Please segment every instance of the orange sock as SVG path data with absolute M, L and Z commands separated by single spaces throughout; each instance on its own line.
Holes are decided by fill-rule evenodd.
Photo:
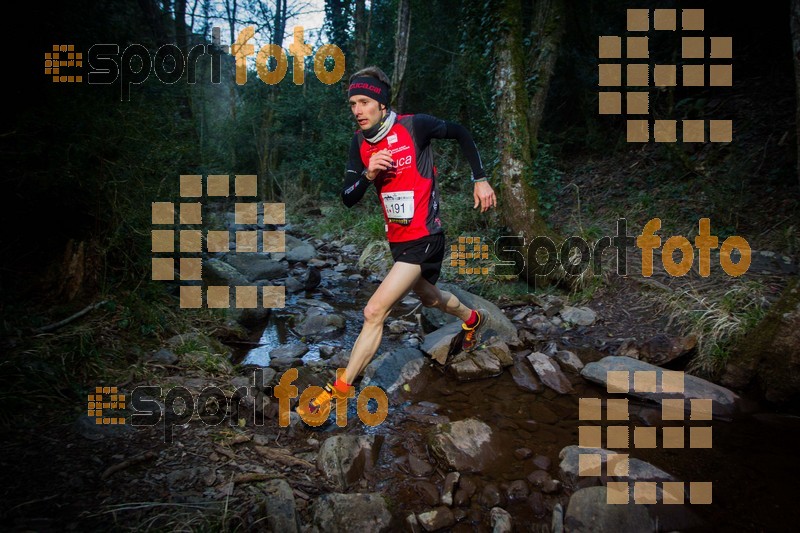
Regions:
M 347 393 L 352 387 L 352 385 L 347 383 L 342 380 L 338 379 L 337 378 L 333 385 L 333 387 L 342 393 Z
M 478 314 L 475 310 L 472 310 L 471 313 L 470 317 L 465 321 L 466 326 L 469 328 L 473 328 L 477 325 L 479 317 Z

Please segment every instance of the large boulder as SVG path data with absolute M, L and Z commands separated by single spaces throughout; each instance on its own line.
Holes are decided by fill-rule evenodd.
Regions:
M 579 458 L 580 454 L 600 455 L 602 464 L 601 471 L 609 477 L 621 481 L 678 481 L 675 477 L 651 464 L 636 458 L 628 458 L 628 472 L 625 472 L 618 462 L 611 467 L 607 465 L 608 455 L 617 455 L 619 453 L 601 448 L 583 448 L 576 445 L 571 445 L 562 449 L 559 455 L 560 462 L 559 466 L 560 476 L 565 485 L 571 488 L 576 487 L 580 479 Z
M 663 399 L 673 398 L 680 399 L 711 399 L 713 404 L 712 408 L 714 417 L 727 417 L 733 415 L 739 409 L 739 396 L 723 387 L 689 374 L 683 374 L 683 392 L 661 392 L 662 377 L 666 371 L 661 368 L 642 361 L 622 356 L 608 356 L 598 361 L 587 364 L 581 372 L 582 376 L 588 380 L 608 387 L 608 372 L 613 371 L 629 371 L 629 381 L 630 385 L 628 394 L 632 396 L 661 403 Z M 638 371 L 655 372 L 657 388 L 655 392 L 643 392 L 635 390 L 633 386 L 634 381 L 632 373 Z
M 434 455 L 441 460 L 452 470 L 463 472 L 480 472 L 487 466 L 496 453 L 491 446 L 492 431 L 490 427 L 478 419 L 471 418 L 451 423 L 439 424 L 433 428 L 429 434 L 428 442 Z
M 472 309 L 485 309 L 489 315 L 484 331 L 492 330 L 501 340 L 511 345 L 518 345 L 519 341 L 516 327 L 495 304 L 479 296 L 462 289 L 455 285 L 447 283 L 436 285 L 443 291 L 449 292 L 456 296 L 460 302 Z M 422 315 L 434 330 L 452 322 L 460 322 L 458 318 L 434 308 L 424 308 Z
M 390 530 L 391 514 L 382 495 L 378 493 L 356 493 L 352 494 L 331 493 L 320 496 L 311 507 L 314 525 L 321 531 L 333 533 L 344 533 L 355 531 L 385 532 Z
M 633 503 L 612 505 L 607 504 L 607 487 L 588 487 L 575 492 L 570 499 L 564 520 L 565 530 L 574 533 L 639 533 L 656 532 L 655 527 L 646 506 Z

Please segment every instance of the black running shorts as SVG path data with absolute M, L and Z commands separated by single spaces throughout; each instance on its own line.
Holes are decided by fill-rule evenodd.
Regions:
M 445 237 L 443 233 L 430 235 L 411 241 L 395 243 L 389 243 L 391 252 L 395 262 L 402 262 L 420 265 L 422 270 L 422 277 L 432 284 L 435 284 L 439 277 L 444 256 L 445 246 Z

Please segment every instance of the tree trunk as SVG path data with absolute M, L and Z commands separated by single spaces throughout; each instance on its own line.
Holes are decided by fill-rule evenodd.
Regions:
M 187 0 L 176 0 L 174 5 L 175 7 L 174 21 L 176 40 L 176 45 L 180 48 L 182 53 L 186 54 L 188 49 L 187 35 L 186 30 L 186 12 Z
M 528 80 L 536 80 L 526 86 L 530 101 L 527 114 L 532 156 L 535 160 L 538 141 L 538 130 L 544 113 L 546 100 L 551 79 L 555 66 L 564 29 L 565 9 L 564 0 L 536 0 L 533 14 L 532 29 L 537 39 L 530 48 L 527 60 L 526 76 Z
M 538 208 L 538 193 L 529 181 L 533 171 L 530 144 L 531 139 L 527 114 L 528 98 L 525 86 L 524 53 L 522 42 L 521 11 L 520 0 L 504 0 L 501 4 L 498 39 L 495 48 L 494 98 L 497 128 L 499 166 L 496 171 L 500 174 L 499 207 L 504 224 L 516 235 L 523 237 L 526 245 L 539 236 L 550 237 L 556 245 L 555 236 L 541 217 L 537 216 Z M 530 285 L 535 283 L 533 265 L 526 259 L 524 273 Z
M 356 0 L 355 17 L 355 71 L 363 69 L 366 65 L 366 49 L 367 27 L 365 20 L 365 0 Z
M 792 48 L 794 61 L 797 102 L 796 109 L 796 129 L 798 148 L 798 156 L 797 167 L 798 181 L 800 184 L 800 0 L 792 0 L 791 5 L 791 12 L 790 23 L 792 38 Z
M 403 85 L 404 77 L 408 56 L 408 49 L 410 33 L 410 21 L 411 13 L 409 0 L 400 0 L 398 6 L 398 13 L 397 26 L 395 38 L 395 46 L 394 69 L 392 80 L 393 106 L 398 110 L 402 110 L 403 98 Z

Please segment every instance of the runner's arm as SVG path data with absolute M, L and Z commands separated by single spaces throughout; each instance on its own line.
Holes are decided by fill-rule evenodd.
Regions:
M 472 177 L 473 181 L 485 178 L 486 176 L 478 150 L 470 133 L 467 129 L 457 123 L 445 121 L 429 115 L 422 114 L 414 115 L 414 127 L 423 146 L 427 144 L 432 138 L 443 139 L 454 139 L 458 141 L 462 152 L 470 165 L 472 172 Z
M 366 169 L 363 164 L 360 155 L 358 136 L 356 135 L 351 143 L 345 179 L 344 187 L 341 194 L 343 203 L 350 208 L 360 201 L 366 191 L 369 187 L 371 182 L 366 177 L 364 173 Z

